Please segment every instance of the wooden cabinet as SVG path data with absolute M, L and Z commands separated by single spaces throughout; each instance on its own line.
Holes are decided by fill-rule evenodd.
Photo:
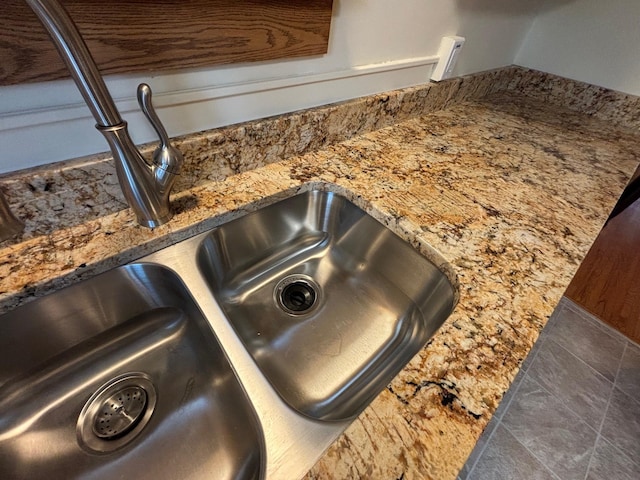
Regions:
M 152 2 L 145 0 L 67 0 L 63 3 L 78 26 L 103 74 L 130 72 L 147 72 L 234 63 L 319 55 L 327 52 L 333 0 L 159 0 Z M 56 79 L 67 76 L 67 71 L 45 31 L 23 0 L 4 0 L 0 22 L 0 85 Z

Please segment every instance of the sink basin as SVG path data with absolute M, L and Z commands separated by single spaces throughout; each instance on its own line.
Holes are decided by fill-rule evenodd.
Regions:
M 197 254 L 198 267 L 228 320 L 261 371 L 283 400 L 296 411 L 317 420 L 336 421 L 351 419 L 358 415 L 426 343 L 450 314 L 454 305 L 454 289 L 445 275 L 432 263 L 362 210 L 342 197 L 332 193 L 313 191 L 287 199 L 216 228 L 203 239 Z
M 262 477 L 264 465 L 262 432 L 252 408 L 213 332 L 181 281 L 172 271 L 159 265 L 138 263 L 119 268 L 16 309 L 0 318 L 0 478 L 48 479 L 93 478 L 222 479 L 257 479 Z

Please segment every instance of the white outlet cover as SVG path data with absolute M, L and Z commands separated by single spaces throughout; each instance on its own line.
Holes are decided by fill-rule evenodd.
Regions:
M 439 60 L 431 75 L 431 80 L 435 81 L 439 81 L 453 77 L 453 70 L 457 61 L 460 52 L 465 42 L 465 38 L 458 36 L 444 36 L 441 41 L 438 53 Z

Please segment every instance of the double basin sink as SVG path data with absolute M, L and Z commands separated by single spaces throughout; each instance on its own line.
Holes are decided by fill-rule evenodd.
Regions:
M 288 198 L 139 260 L 27 304 L 0 317 L 0 478 L 115 478 L 252 479 L 300 476 L 427 342 L 453 310 L 456 292 L 444 274 L 399 237 L 341 196 L 328 192 L 312 191 Z

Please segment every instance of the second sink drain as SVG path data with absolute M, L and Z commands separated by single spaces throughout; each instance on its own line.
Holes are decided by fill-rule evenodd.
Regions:
M 306 275 L 296 274 L 286 277 L 279 281 L 274 290 L 274 298 L 279 308 L 291 315 L 302 315 L 307 314 L 314 310 L 319 303 L 321 292 L 319 287 L 312 278 Z

